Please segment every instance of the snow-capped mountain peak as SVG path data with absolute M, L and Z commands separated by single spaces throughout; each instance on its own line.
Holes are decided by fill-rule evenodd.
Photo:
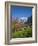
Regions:
M 18 21 L 25 22 L 27 21 L 27 17 L 22 17 L 18 19 L 20 20 Z

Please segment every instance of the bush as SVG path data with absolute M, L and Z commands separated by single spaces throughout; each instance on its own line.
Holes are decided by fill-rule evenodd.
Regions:
M 23 38 L 28 37 L 32 37 L 32 28 L 22 28 L 20 32 L 20 30 L 13 33 L 12 32 L 12 37 L 15 38 Z

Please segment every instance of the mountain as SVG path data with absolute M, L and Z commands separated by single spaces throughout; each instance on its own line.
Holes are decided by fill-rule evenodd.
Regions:
M 20 17 L 18 21 L 20 22 L 24 22 L 22 23 L 27 22 L 27 17 L 22 17 L 21 18 Z
M 16 21 L 17 22 L 23 22 L 21 23 L 27 22 L 28 18 L 26 17 L 22 17 L 18 18 L 17 16 L 17 18 L 12 16 L 12 22 Z

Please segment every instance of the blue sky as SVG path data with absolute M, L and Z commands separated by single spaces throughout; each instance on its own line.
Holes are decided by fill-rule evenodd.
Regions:
M 32 15 L 32 8 L 28 7 L 16 6 L 11 6 L 11 16 L 20 18 L 21 17 L 28 17 Z

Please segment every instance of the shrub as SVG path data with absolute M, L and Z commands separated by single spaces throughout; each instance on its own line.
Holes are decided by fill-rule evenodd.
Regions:
M 19 31 L 17 31 L 13 33 L 12 32 L 12 37 L 15 38 L 23 38 L 28 37 L 32 37 L 32 28 L 21 28 L 21 31 L 19 28 Z

